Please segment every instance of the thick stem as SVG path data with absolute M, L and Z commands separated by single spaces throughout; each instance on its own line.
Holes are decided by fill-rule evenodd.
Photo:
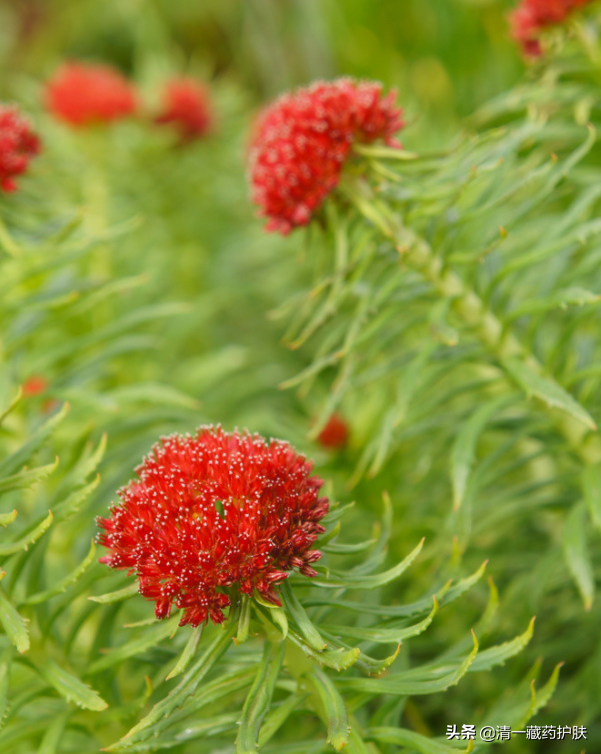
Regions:
M 502 367 L 507 358 L 516 358 L 531 370 L 540 375 L 544 374 L 544 368 L 538 360 L 502 322 L 471 287 L 453 271 L 446 269 L 442 260 L 425 240 L 403 225 L 400 218 L 383 205 L 366 182 L 342 185 L 342 190 L 360 212 L 375 224 L 395 245 L 401 256 L 403 263 L 423 276 L 442 297 L 451 299 L 454 311 L 475 334 L 482 344 L 486 346 Z M 584 424 L 566 413 L 553 408 L 541 401 L 537 404 L 548 414 L 553 424 L 562 435 L 573 452 L 586 464 L 601 463 L 601 440 L 597 435 L 593 435 Z M 514 382 L 512 375 L 504 368 L 504 372 L 510 382 Z

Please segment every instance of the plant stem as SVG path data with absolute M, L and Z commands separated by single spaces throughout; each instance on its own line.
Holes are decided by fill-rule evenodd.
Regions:
M 343 183 L 339 188 L 359 211 L 364 216 L 376 225 L 385 236 L 394 244 L 406 265 L 424 277 L 443 298 L 450 298 L 455 312 L 496 358 L 509 380 L 515 381 L 504 365 L 506 359 L 515 358 L 534 372 L 540 375 L 544 374 L 544 367 L 538 360 L 491 310 L 477 293 L 466 284 L 464 280 L 453 271 L 445 268 L 444 262 L 424 239 L 402 224 L 401 219 L 382 203 L 365 180 Z M 601 439 L 596 435 L 592 435 L 584 424 L 566 413 L 558 411 L 543 402 L 538 402 L 571 449 L 585 465 L 601 462 Z

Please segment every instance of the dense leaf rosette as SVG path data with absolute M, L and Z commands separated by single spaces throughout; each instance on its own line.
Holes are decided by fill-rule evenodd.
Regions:
M 132 114 L 136 109 L 137 104 L 134 89 L 118 70 L 106 65 L 94 65 L 72 62 L 62 66 L 47 84 L 46 95 L 47 108 L 60 119 L 74 126 L 84 126 L 96 123 L 112 122 Z
M 39 138 L 33 131 L 28 120 L 20 114 L 16 107 L 7 105 L 0 105 L 0 188 L 6 191 L 14 191 L 16 187 L 14 178 L 27 170 L 30 159 L 39 153 L 41 147 Z
M 381 84 L 371 82 L 357 82 L 347 77 L 331 82 L 317 82 L 310 86 L 282 96 L 264 111 L 258 122 L 250 153 L 250 176 L 253 200 L 269 219 L 267 229 L 287 234 L 293 227 L 307 224 L 330 191 L 337 185 L 344 164 L 351 154 L 353 142 L 369 143 L 381 138 L 390 146 L 399 146 L 393 137 L 403 126 L 402 111 L 395 107 L 395 91 L 383 97 Z
M 103 531 L 98 540 L 110 550 L 102 561 L 114 568 L 135 571 L 139 579 L 139 592 L 148 599 L 156 601 L 155 615 L 160 619 L 169 616 L 173 603 L 184 611 L 180 625 L 189 624 L 196 626 L 209 619 L 216 623 L 224 621 L 223 608 L 230 605 L 232 592 L 257 593 L 264 600 L 280 606 L 275 587 L 295 568 L 308 577 L 317 575 L 310 565 L 321 557 L 321 552 L 310 549 L 324 528 L 318 522 L 328 511 L 328 499 L 318 497 L 322 481 L 311 474 L 312 464 L 285 442 L 274 440 L 268 442 L 259 436 L 236 432 L 226 433 L 219 428 L 201 427 L 194 437 L 174 435 L 162 440 L 137 470 L 139 478 L 118 492 L 122 502 L 111 509 L 111 516 L 98 522 Z

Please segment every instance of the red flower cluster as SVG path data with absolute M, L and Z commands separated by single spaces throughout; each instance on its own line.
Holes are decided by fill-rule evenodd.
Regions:
M 111 508 L 111 517 L 97 520 L 104 532 L 97 538 L 110 552 L 100 560 L 112 567 L 138 573 L 140 594 L 156 602 L 156 618 L 169 617 L 173 602 L 185 611 L 179 625 L 198 625 L 209 618 L 215 623 L 224 622 L 223 608 L 230 606 L 230 595 L 234 589 L 250 596 L 255 591 L 271 604 L 281 605 L 274 588 L 294 568 L 309 577 L 317 574 L 310 565 L 321 557 L 321 552 L 310 549 L 324 528 L 318 522 L 328 512 L 328 501 L 318 494 L 323 481 L 311 475 L 312 465 L 285 442 L 273 440 L 269 443 L 259 436 L 236 432 L 226 433 L 219 428 L 201 427 L 195 437 L 174 435 L 162 440 L 136 471 L 139 477 L 120 490 L 121 504 Z
M 40 152 L 41 146 L 40 140 L 31 128 L 29 121 L 21 115 L 16 107 L 7 105 L 0 105 L 0 188 L 8 192 L 16 190 L 14 177 L 23 174 L 27 169 L 31 158 Z
M 527 55 L 536 56 L 540 55 L 542 51 L 538 37 L 545 28 L 563 22 L 570 13 L 591 3 L 593 0 L 522 0 L 521 5 L 511 14 L 510 19 L 513 37 L 522 44 L 523 50 Z
M 46 97 L 48 109 L 59 118 L 74 126 L 83 126 L 95 123 L 103 123 L 118 120 L 134 113 L 137 106 L 134 89 L 119 71 L 109 66 L 78 63 L 73 62 L 64 65 L 47 84 Z
M 393 137 L 403 126 L 402 111 L 395 107 L 395 92 L 382 96 L 381 84 L 343 78 L 332 82 L 319 82 L 290 94 L 283 95 L 264 111 L 257 126 L 250 153 L 250 176 L 253 200 L 262 208 L 262 214 L 270 218 L 267 229 L 287 234 L 293 227 L 308 224 L 313 213 L 337 184 L 344 164 L 351 154 L 354 142 L 369 143 L 382 138 L 389 146 L 399 146 Z
M 334 450 L 342 448 L 347 444 L 349 435 L 349 429 L 343 418 L 337 414 L 333 414 L 329 419 L 327 423 L 317 438 L 319 443 L 325 448 Z
M 213 122 L 212 111 L 208 90 L 200 83 L 193 79 L 187 78 L 182 78 L 168 81 L 165 86 L 163 93 L 163 108 L 161 113 L 156 117 L 155 122 L 159 124 L 170 124 L 178 130 L 181 142 L 189 142 L 204 135 L 210 128 Z

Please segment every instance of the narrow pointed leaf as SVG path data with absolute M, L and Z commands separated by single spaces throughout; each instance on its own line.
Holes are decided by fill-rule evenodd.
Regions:
M 20 653 L 26 652 L 29 648 L 29 637 L 26 619 L 22 618 L 0 588 L 0 621 L 8 637 Z
M 590 429 L 596 430 L 596 423 L 587 411 L 560 385 L 555 380 L 543 376 L 534 371 L 524 363 L 513 357 L 503 358 L 503 364 L 509 373 L 528 395 L 537 397 L 550 407 L 557 408 L 569 414 L 581 422 Z
M 23 471 L 0 479 L 0 493 L 4 493 L 13 490 L 32 486 L 49 476 L 57 467 L 60 459 L 57 457 L 54 463 L 28 470 Z
M 321 669 L 315 668 L 305 676 L 310 685 L 316 692 L 321 703 L 326 717 L 328 733 L 328 741 L 336 751 L 340 751 L 347 743 L 349 738 L 349 723 L 348 714 L 345 703 L 331 679 Z
M 327 625 L 327 631 L 333 634 L 350 637 L 350 638 L 378 643 L 393 643 L 397 644 L 411 637 L 416 636 L 423 632 L 431 623 L 438 609 L 438 604 L 434 598 L 434 605 L 429 615 L 423 620 L 413 626 L 374 628 L 368 628 L 338 625 Z
M 31 605 L 41 603 L 65 591 L 70 585 L 78 580 L 80 576 L 84 573 L 94 560 L 96 549 L 94 542 L 92 541 L 90 549 L 83 561 L 69 574 L 50 589 L 32 595 L 25 600 L 23 604 Z
M 121 589 L 99 596 L 91 596 L 87 599 L 102 604 L 108 604 L 124 600 L 135 594 L 138 594 L 139 590 L 138 582 L 134 581 L 134 582 Z
M 102 699 L 98 693 L 78 678 L 61 667 L 53 660 L 49 658 L 42 664 L 37 666 L 37 670 L 47 682 L 55 688 L 57 692 L 67 700 L 83 708 L 98 711 L 100 711 L 107 708 L 107 703 Z
M 499 645 L 479 652 L 470 669 L 470 672 L 475 672 L 487 670 L 498 665 L 502 665 L 508 659 L 521 652 L 527 645 L 530 641 L 533 635 L 535 618 L 533 617 L 530 622 L 526 631 L 512 640 Z
M 285 642 L 280 642 L 276 648 L 272 642 L 266 642 L 264 647 L 263 658 L 254 682 L 244 703 L 236 744 L 236 754 L 256 754 L 259 744 L 259 735 L 262 722 L 269 708 L 284 655 Z
M 593 602 L 595 588 L 592 562 L 588 546 L 586 530 L 586 512 L 583 505 L 578 505 L 572 510 L 566 522 L 563 535 L 563 547 L 564 557 L 568 568 L 574 579 L 582 598 L 586 611 L 590 610 Z
M 69 406 L 66 402 L 60 410 L 49 419 L 43 426 L 38 429 L 22 447 L 3 461 L 0 465 L 0 478 L 13 474 L 20 470 L 29 460 L 33 454 L 53 432 L 56 427 L 65 417 L 69 410 Z
M 433 738 L 429 738 L 413 731 L 401 728 L 385 727 L 375 727 L 367 730 L 367 737 L 383 743 L 392 744 L 403 747 L 404 749 L 421 754 L 466 754 L 470 749 L 469 743 L 463 748 L 460 749 L 447 742 L 443 742 Z
M 53 518 L 52 512 L 49 512 L 47 517 L 31 531 L 15 542 L 3 544 L 0 545 L 0 556 L 6 556 L 11 555 L 22 550 L 27 550 L 29 545 L 35 543 L 51 525 Z
M 462 425 L 453 445 L 451 453 L 451 476 L 453 491 L 453 510 L 458 510 L 464 499 L 469 477 L 474 460 L 476 447 L 479 438 L 486 425 L 494 415 L 500 411 L 503 406 L 507 404 L 508 400 L 506 396 L 483 405 Z
M 202 624 L 194 628 L 178 661 L 172 671 L 167 675 L 166 680 L 173 678 L 185 671 L 195 654 L 201 637 L 203 632 L 204 624 Z

